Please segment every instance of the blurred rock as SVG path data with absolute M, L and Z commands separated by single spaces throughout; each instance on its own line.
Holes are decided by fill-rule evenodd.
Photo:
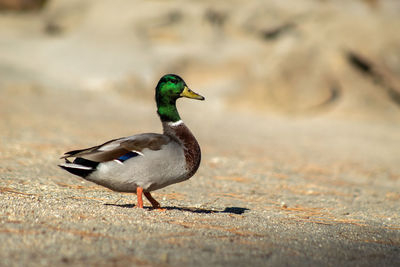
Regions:
M 40 9 L 46 4 L 47 0 L 0 0 L 0 10 L 13 10 L 20 11 L 35 10 Z

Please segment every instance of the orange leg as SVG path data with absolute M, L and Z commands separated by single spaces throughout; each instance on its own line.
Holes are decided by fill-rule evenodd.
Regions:
M 153 208 L 157 209 L 161 209 L 161 205 L 151 196 L 150 192 L 144 192 L 145 197 L 149 200 L 153 207 Z
M 137 194 L 138 208 L 143 208 L 143 201 L 142 197 L 143 189 L 142 187 L 137 187 Z

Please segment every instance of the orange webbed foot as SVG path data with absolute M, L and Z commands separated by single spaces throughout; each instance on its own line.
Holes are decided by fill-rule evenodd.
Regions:
M 138 202 L 137 206 L 138 208 L 142 208 L 143 210 L 143 200 L 142 196 L 143 192 L 143 188 L 141 187 L 137 187 L 137 202 Z
M 157 201 L 151 196 L 150 192 L 144 192 L 145 197 L 149 200 L 153 207 L 156 211 L 160 211 L 162 212 L 167 210 L 165 208 L 161 208 L 161 206 L 158 201 Z

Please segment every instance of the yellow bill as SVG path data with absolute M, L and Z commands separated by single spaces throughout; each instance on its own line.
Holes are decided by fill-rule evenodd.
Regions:
M 193 99 L 202 100 L 206 99 L 202 96 L 194 92 L 186 86 L 185 86 L 183 91 L 180 95 L 181 97 L 185 97 Z

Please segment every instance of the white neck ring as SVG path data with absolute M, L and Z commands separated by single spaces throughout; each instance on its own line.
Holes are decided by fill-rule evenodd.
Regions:
M 184 122 L 181 120 L 179 120 L 175 122 L 168 122 L 168 125 L 171 127 L 175 127 L 180 125 Z

